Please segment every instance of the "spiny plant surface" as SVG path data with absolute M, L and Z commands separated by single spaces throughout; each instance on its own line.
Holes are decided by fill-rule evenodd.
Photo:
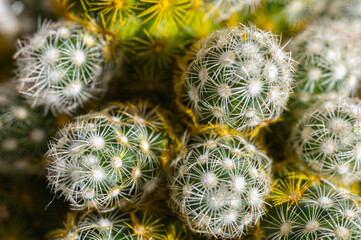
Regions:
M 277 39 L 272 33 L 262 31 L 254 27 L 239 26 L 235 28 L 226 28 L 212 34 L 202 43 L 200 48 L 190 63 L 182 79 L 184 83 L 180 93 L 180 103 L 192 110 L 199 123 L 204 124 L 227 125 L 235 129 L 246 131 L 279 119 L 287 103 L 292 90 L 293 79 L 292 74 L 292 60 L 288 52 L 284 52 Z
M 111 71 L 107 67 L 107 62 L 109 59 L 109 51 L 108 41 L 100 35 L 93 34 L 75 22 L 62 21 L 54 23 L 50 22 L 43 22 L 38 31 L 33 35 L 23 41 L 19 41 L 17 54 L 15 54 L 17 67 L 18 90 L 23 94 L 34 107 L 39 106 L 44 107 L 46 112 L 50 110 L 53 114 L 62 113 L 70 114 L 90 100 L 96 98 L 105 90 L 107 79 Z
M 102 212 L 129 204 L 135 204 L 143 200 L 157 189 L 162 179 L 162 169 L 167 163 L 169 156 L 169 138 L 165 119 L 156 108 L 150 108 L 144 103 L 138 106 L 130 104 L 124 106 L 120 105 L 114 105 L 100 112 L 77 118 L 76 122 L 71 123 L 59 131 L 56 140 L 50 143 L 50 147 L 47 155 L 49 184 L 55 191 L 65 196 L 66 200 L 70 201 L 72 207 L 76 209 L 95 208 Z
M 360 121 L 361 105 L 358 99 L 330 100 L 318 102 L 305 113 L 303 117 L 294 128 L 293 136 L 291 137 L 291 141 L 296 154 L 308 168 L 312 172 L 320 175 L 326 177 L 334 178 L 343 181 L 346 185 L 360 180 L 361 174 L 361 140 Z
M 361 235 L 360 222 L 361 224 L 360 199 L 356 196 L 344 189 L 338 188 L 327 182 L 322 180 L 318 181 L 312 181 L 300 173 L 288 172 L 274 182 L 272 198 L 273 203 L 261 225 L 263 232 L 266 240 L 301 240 L 308 239 L 329 240 L 333 239 L 342 240 L 353 240 L 360 239 Z
M 44 117 L 42 112 L 37 109 L 33 109 L 21 99 L 15 90 L 15 85 L 12 82 L 8 83 L 0 84 L 0 168 L 3 174 L 10 173 L 18 173 L 18 171 L 28 173 L 41 173 L 43 169 L 42 162 L 42 156 L 46 151 L 46 142 L 55 131 L 54 127 L 52 125 L 56 123 L 52 118 Z
M 173 164 L 173 174 L 169 177 L 171 192 L 171 205 L 192 231 L 208 236 L 213 236 L 221 238 L 237 238 L 245 234 L 248 228 L 254 225 L 265 213 L 265 199 L 270 190 L 270 174 L 271 161 L 265 154 L 239 136 L 226 135 L 222 136 L 213 130 L 209 130 L 192 138 L 184 146 L 177 159 Z

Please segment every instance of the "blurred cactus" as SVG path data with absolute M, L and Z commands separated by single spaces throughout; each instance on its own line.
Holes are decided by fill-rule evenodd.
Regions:
M 1 174 L 18 173 L 19 170 L 23 173 L 43 173 L 42 156 L 46 151 L 46 142 L 55 132 L 54 120 L 49 117 L 44 117 L 42 113 L 39 112 L 39 109 L 31 109 L 29 105 L 23 102 L 15 90 L 15 86 L 12 82 L 0 84 L 0 169 Z
M 60 22 L 56 23 L 44 22 L 38 31 L 32 36 L 25 41 L 19 42 L 18 49 L 16 55 L 18 86 L 19 91 L 26 96 L 33 106 L 43 106 L 47 112 L 49 110 L 55 114 L 60 113 L 70 114 L 89 100 L 95 98 L 105 90 L 108 79 L 109 69 L 106 69 L 109 58 L 109 48 L 107 40 L 99 35 L 95 35 L 74 22 Z
M 360 222 L 361 224 L 360 200 L 357 196 L 350 193 L 344 189 L 340 189 L 324 181 L 314 182 L 301 174 L 293 172 L 290 172 L 275 181 L 271 198 L 273 202 L 266 217 L 261 223 L 261 227 L 267 240 L 284 240 L 288 239 L 297 240 L 305 240 L 303 239 L 316 240 L 342 239 L 355 240 L 360 239 L 361 235 Z
M 338 94 L 336 95 L 348 96 L 354 94 L 359 84 L 357 79 L 361 76 L 359 68 L 360 59 L 357 55 L 359 51 L 355 46 L 357 40 L 350 37 L 353 31 L 345 21 L 333 21 L 325 18 L 324 20 L 316 22 L 308 27 L 305 31 L 298 35 L 294 40 L 291 47 L 296 56 L 296 59 L 299 63 L 295 77 L 297 85 L 295 89 L 297 100 L 304 104 L 308 103 L 316 96 L 321 95 Z
M 171 191 L 171 205 L 192 231 L 206 235 L 222 238 L 236 238 L 245 234 L 248 228 L 254 225 L 265 213 L 265 199 L 270 191 L 270 176 L 271 160 L 253 145 L 237 135 L 219 135 L 216 131 L 208 130 L 207 131 L 190 139 L 184 146 L 177 159 L 173 164 L 173 172 L 169 179 Z
M 285 108 L 292 90 L 292 60 L 288 53 L 284 52 L 274 35 L 269 32 L 264 32 L 254 27 L 241 26 L 233 29 L 227 28 L 214 33 L 204 41 L 189 65 L 182 80 L 184 82 L 179 94 L 179 102 L 192 110 L 198 120 L 202 124 L 225 124 L 243 131 L 275 121 L 280 118 L 281 114 Z
M 114 105 L 100 112 L 78 118 L 76 122 L 71 123 L 59 131 L 56 140 L 50 144 L 50 148 L 47 154 L 48 170 L 48 177 L 50 185 L 54 191 L 64 195 L 66 200 L 70 201 L 72 207 L 76 209 L 93 208 L 104 211 L 129 204 L 135 204 L 141 201 L 158 188 L 162 178 L 162 170 L 167 163 L 170 153 L 169 146 L 170 140 L 167 122 L 157 108 L 150 108 L 147 104 L 135 105 Z
M 345 100 L 330 100 L 316 103 L 316 106 L 310 108 L 304 115 L 304 116 L 295 127 L 291 141 L 294 149 L 297 155 L 312 172 L 325 177 L 335 178 L 337 181 L 341 181 L 345 184 L 349 184 L 361 180 L 361 142 L 360 121 L 361 105 L 358 99 L 347 99 Z

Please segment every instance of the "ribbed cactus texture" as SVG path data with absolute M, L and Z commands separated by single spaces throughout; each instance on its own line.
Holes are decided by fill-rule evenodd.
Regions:
M 284 52 L 277 39 L 272 33 L 262 31 L 254 27 L 239 26 L 235 28 L 226 28 L 210 35 L 202 44 L 186 70 L 184 78 L 184 86 L 181 93 L 182 103 L 194 112 L 195 116 L 201 124 L 224 124 L 236 129 L 245 131 L 278 119 L 285 108 L 292 90 L 292 60 L 289 53 Z
M 48 178 L 51 187 L 65 197 L 74 209 L 95 208 L 101 211 L 105 211 L 128 204 L 135 204 L 141 201 L 156 190 L 162 179 L 162 169 L 168 158 L 169 152 L 169 140 L 165 126 L 165 122 L 157 108 L 149 108 L 144 103 L 138 106 L 130 104 L 123 106 L 114 105 L 100 112 L 87 116 L 79 117 L 76 122 L 71 123 L 59 131 L 57 139 L 50 144 L 50 148 L 47 154 L 48 170 Z
M 312 172 L 325 177 L 337 178 L 347 184 L 361 180 L 361 115 L 361 102 L 357 99 L 346 99 L 344 100 L 331 100 L 316 103 L 316 106 L 310 108 L 304 116 L 294 128 L 294 132 L 291 138 L 292 144 L 297 155 Z
M 361 230 L 360 226 L 361 222 L 360 201 L 359 197 L 348 192 L 343 189 L 340 189 L 324 181 L 314 182 L 308 180 L 303 176 L 298 176 L 294 173 L 289 173 L 289 175 L 276 180 L 274 184 L 274 193 L 272 196 L 274 201 L 261 225 L 266 240 L 302 240 L 306 239 L 311 240 L 356 240 L 361 238 Z
M 97 97 L 105 89 L 107 72 L 105 74 L 106 63 L 109 57 L 109 50 L 108 41 L 99 35 L 95 35 L 76 23 L 63 21 L 55 23 L 48 22 L 44 22 L 36 33 L 24 41 L 19 42 L 16 57 L 18 85 L 18 90 L 27 97 L 32 106 L 43 106 L 47 112 L 49 110 L 55 113 L 63 113 L 70 114 L 89 100 Z
M 192 231 L 206 235 L 222 238 L 235 238 L 240 237 L 246 233 L 248 227 L 253 226 L 265 213 L 265 199 L 270 191 L 270 168 L 271 160 L 253 145 L 239 136 L 225 135 L 221 136 L 215 131 L 210 130 L 191 138 L 180 153 L 174 164 L 173 175 L 169 178 L 171 191 L 171 206 L 177 210 L 180 216 Z
M 51 135 L 55 132 L 53 126 L 54 122 L 49 118 L 44 117 L 42 113 L 37 109 L 32 109 L 28 104 L 24 103 L 17 93 L 14 90 L 14 84 L 12 83 L 0 85 L 0 173 L 14 173 L 21 171 L 31 173 L 42 172 L 42 155 L 46 150 L 47 145 L 46 142 Z
M 81 215 L 78 220 L 76 213 L 70 212 L 68 215 L 67 223 L 65 228 L 56 230 L 49 234 L 49 239 L 54 240 L 74 240 L 78 239 L 85 240 L 105 239 L 118 240 L 189 240 L 193 239 L 191 235 L 187 233 L 182 223 L 175 218 L 167 218 L 150 212 L 138 210 L 135 210 L 128 213 L 123 213 L 119 211 L 115 211 L 108 213 L 97 213 L 95 212 Z
M 308 27 L 292 41 L 292 47 L 296 57 L 295 58 L 299 63 L 295 77 L 297 85 L 295 91 L 297 94 L 297 99 L 302 103 L 309 103 L 315 96 L 322 95 L 336 95 L 348 96 L 354 94 L 359 84 L 358 79 L 361 75 L 359 69 L 360 59 L 357 54 L 359 51 L 355 45 L 356 39 L 350 35 L 358 29 L 350 28 L 350 23 L 342 20 L 337 20 L 333 21 L 326 19 L 314 23 Z

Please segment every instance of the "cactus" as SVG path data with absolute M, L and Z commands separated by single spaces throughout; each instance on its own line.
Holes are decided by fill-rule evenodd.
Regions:
M 138 106 L 130 104 L 125 106 L 119 105 L 114 105 L 100 112 L 78 118 L 76 122 L 71 123 L 59 131 L 56 141 L 51 143 L 47 154 L 48 170 L 48 177 L 50 185 L 56 192 L 61 192 L 70 203 L 74 209 L 96 208 L 101 211 L 106 211 L 129 204 L 136 204 L 156 190 L 162 178 L 162 169 L 167 163 L 169 156 L 169 138 L 166 121 L 157 108 L 150 109 L 147 105 L 142 103 Z
M 49 110 L 55 114 L 60 113 L 70 114 L 90 100 L 96 98 L 99 94 L 105 90 L 107 79 L 110 72 L 106 73 L 109 57 L 109 50 L 108 41 L 100 35 L 95 35 L 78 24 L 71 22 L 60 22 L 54 23 L 48 22 L 44 22 L 36 33 L 25 41 L 19 42 L 16 57 L 18 85 L 19 91 L 26 96 L 33 106 L 43 106 L 47 112 Z
M 261 1 L 262 0 L 204 0 L 200 0 L 205 7 L 205 8 L 209 9 L 209 13 L 216 16 L 217 21 L 223 21 L 229 18 L 232 14 L 243 11 L 246 15 L 250 10 L 252 11 L 260 5 Z
M 358 86 L 358 79 L 361 75 L 358 67 L 360 59 L 357 55 L 358 50 L 355 46 L 357 39 L 350 37 L 353 31 L 349 26 L 348 22 L 344 21 L 333 21 L 327 19 L 317 22 L 311 25 L 294 39 L 292 47 L 296 56 L 296 59 L 299 63 L 295 77 L 297 85 L 295 91 L 297 94 L 297 98 L 302 104 L 306 104 L 316 96 L 320 95 L 335 94 L 346 96 L 353 95 Z
M 194 232 L 201 233 L 207 236 L 212 236 L 223 238 L 234 238 L 242 236 L 246 232 L 247 228 L 254 225 L 265 213 L 265 198 L 270 190 L 269 175 L 271 160 L 253 145 L 237 135 L 219 135 L 215 130 L 208 130 L 192 138 L 184 146 L 177 159 L 173 164 L 174 172 L 169 179 L 171 191 L 171 206 L 178 211 L 179 215 Z
M 68 213 L 67 223 L 65 228 L 52 231 L 48 235 L 50 240 L 59 240 L 80 239 L 84 240 L 101 239 L 128 240 L 150 240 L 154 239 L 165 240 L 189 240 L 193 239 L 192 235 L 188 233 L 181 222 L 175 218 L 157 216 L 155 213 L 137 209 L 128 213 L 124 213 L 117 211 L 106 213 L 86 213 L 82 215 L 72 212 Z
M 242 26 L 233 28 L 227 28 L 214 33 L 205 40 L 185 72 L 178 94 L 181 107 L 190 109 L 201 124 L 224 124 L 242 131 L 246 131 L 279 119 L 286 106 L 288 99 L 292 91 L 292 60 L 287 52 L 283 51 L 275 36 L 269 32 L 264 32 L 253 26 L 249 27 Z
M 311 107 L 305 115 L 294 128 L 293 134 L 291 138 L 292 144 L 296 154 L 309 168 L 313 172 L 325 177 L 329 177 L 342 180 L 346 185 L 360 180 L 361 175 L 360 156 L 361 143 L 360 126 L 360 115 L 361 105 L 358 99 L 346 99 L 344 100 L 331 100 L 316 103 L 318 107 Z
M 14 85 L 11 81 L 10 83 L 5 83 L 0 85 L 0 166 L 0 170 L 2 174 L 17 173 L 20 171 L 24 173 L 41 173 L 43 169 L 41 158 L 42 154 L 46 151 L 46 142 L 55 131 L 53 126 L 54 122 L 53 118 L 43 116 L 39 109 L 32 109 L 28 104 L 24 103 L 17 93 L 15 91 Z
M 273 203 L 267 215 L 261 224 L 266 240 L 285 240 L 290 239 L 294 240 L 313 239 L 323 240 L 336 239 L 342 239 L 355 240 L 360 239 L 361 235 L 360 222 L 361 224 L 361 215 L 359 203 L 360 199 L 346 190 L 338 188 L 324 180 L 316 182 L 301 174 L 293 172 L 289 173 L 276 180 L 273 187 L 274 191 L 271 197 Z

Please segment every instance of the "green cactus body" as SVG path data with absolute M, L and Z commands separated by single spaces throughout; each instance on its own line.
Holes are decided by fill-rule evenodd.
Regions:
M 299 63 L 295 77 L 297 85 L 295 89 L 297 100 L 306 105 L 314 96 L 335 94 L 345 96 L 349 96 L 355 93 L 358 86 L 358 79 L 360 76 L 360 71 L 358 67 L 360 60 L 357 56 L 358 51 L 355 47 L 355 39 L 351 37 L 352 31 L 347 21 L 333 21 L 328 19 L 316 22 L 308 27 L 305 31 L 298 35 L 294 40 L 291 47 L 296 55 L 296 59 Z
M 309 239 L 328 240 L 332 239 L 343 240 L 355 240 L 360 239 L 361 235 L 360 222 L 361 224 L 360 200 L 357 196 L 350 193 L 343 189 L 339 189 L 325 181 L 313 182 L 309 181 L 306 176 L 298 176 L 294 173 L 289 173 L 289 175 L 276 180 L 274 185 L 273 204 L 265 218 L 261 223 L 261 227 L 267 240 L 300 240 Z
M 58 132 L 57 140 L 51 143 L 47 155 L 48 167 L 48 177 L 51 187 L 56 191 L 60 191 L 75 209 L 94 208 L 103 211 L 109 210 L 118 206 L 122 206 L 128 203 L 133 204 L 140 202 L 147 196 L 155 191 L 162 179 L 162 170 L 167 161 L 169 153 L 169 137 L 166 129 L 166 124 L 164 119 L 156 108 L 150 110 L 145 103 L 138 107 L 134 105 L 120 106 L 114 105 L 98 113 L 81 117 Z
M 268 32 L 264 32 L 254 27 L 246 27 L 242 26 L 233 29 L 227 28 L 214 33 L 204 41 L 185 72 L 184 85 L 180 94 L 182 104 L 193 111 L 200 124 L 225 124 L 233 128 L 244 131 L 277 120 L 286 106 L 289 96 L 292 91 L 292 61 L 288 53 L 284 52 L 278 43 L 275 36 Z
M 338 179 L 343 181 L 346 185 L 360 180 L 361 174 L 360 158 L 361 148 L 360 121 L 360 114 L 361 106 L 358 99 L 348 99 L 344 100 L 331 100 L 316 103 L 316 106 L 310 108 L 305 115 L 294 128 L 293 136 L 290 138 L 297 155 L 309 168 L 312 172 L 327 177 Z
M 245 141 L 242 137 L 229 135 L 222 136 L 213 131 L 208 131 L 190 139 L 183 149 L 174 165 L 174 174 L 169 178 L 171 191 L 171 204 L 178 212 L 180 216 L 194 232 L 201 233 L 207 236 L 214 236 L 222 238 L 234 238 L 242 236 L 246 232 L 247 228 L 254 225 L 265 213 L 265 198 L 270 190 L 270 183 L 269 174 L 272 161 L 252 144 Z
M 32 106 L 43 106 L 47 112 L 49 110 L 55 113 L 64 113 L 69 114 L 75 111 L 79 106 L 83 106 L 86 102 L 99 96 L 105 89 L 109 72 L 106 73 L 109 46 L 107 40 L 98 35 L 93 34 L 76 23 L 68 22 L 60 22 L 56 23 L 44 22 L 38 31 L 31 37 L 25 41 L 19 43 L 16 55 L 18 86 L 19 91 L 27 97 Z
M 41 158 L 42 154 L 46 151 L 46 142 L 55 131 L 54 127 L 50 126 L 55 123 L 52 118 L 44 117 L 42 113 L 39 112 L 39 109 L 32 109 L 28 104 L 24 103 L 15 91 L 11 91 L 15 86 L 11 83 L 0 84 L 0 167 L 0 171 L 3 173 L 14 173 L 18 171 L 29 173 L 41 173 L 43 169 Z

